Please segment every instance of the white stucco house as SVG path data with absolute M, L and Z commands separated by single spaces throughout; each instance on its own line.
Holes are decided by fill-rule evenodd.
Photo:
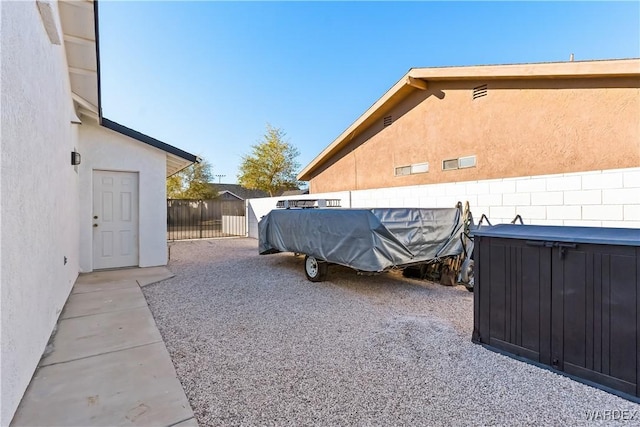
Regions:
M 1 133 L 0 201 L 1 365 L 0 425 L 8 425 L 29 383 L 78 274 L 99 269 L 134 266 L 144 267 L 165 265 L 167 261 L 165 178 L 198 160 L 194 155 L 102 117 L 100 96 L 97 4 L 90 0 L 70 1 L 30 0 L 0 3 Z

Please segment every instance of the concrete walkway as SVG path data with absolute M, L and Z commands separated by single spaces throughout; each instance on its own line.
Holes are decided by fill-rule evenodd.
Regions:
M 53 341 L 53 349 L 43 357 L 12 422 L 11 426 L 176 426 L 185 427 L 198 425 L 180 382 L 177 378 L 173 364 L 140 288 L 144 286 L 174 276 L 166 267 L 114 270 L 80 275 L 62 312 Z

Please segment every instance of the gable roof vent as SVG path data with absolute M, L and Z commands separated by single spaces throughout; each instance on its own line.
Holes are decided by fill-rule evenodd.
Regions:
M 392 124 L 393 120 L 391 115 L 390 115 L 383 118 L 383 126 L 386 127 Z
M 487 84 L 483 84 L 485 85 L 478 86 L 473 88 L 473 97 L 474 101 L 476 99 L 487 95 Z

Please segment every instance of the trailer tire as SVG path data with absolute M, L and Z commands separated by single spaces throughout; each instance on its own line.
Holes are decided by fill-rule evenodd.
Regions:
M 468 291 L 473 292 L 474 284 L 475 281 L 474 276 L 474 259 L 467 259 L 462 263 L 461 270 L 461 280 L 462 284 L 466 287 Z
M 314 256 L 305 255 L 304 265 L 305 273 L 307 279 L 313 282 L 320 282 L 326 279 L 327 274 L 328 266 L 327 262 L 317 260 Z

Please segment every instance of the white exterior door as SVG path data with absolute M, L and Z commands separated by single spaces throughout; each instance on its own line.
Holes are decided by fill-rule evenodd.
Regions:
M 138 174 L 126 172 L 100 171 L 96 170 L 93 173 L 93 269 L 99 269 L 134 266 L 138 266 L 139 262 L 138 255 Z

